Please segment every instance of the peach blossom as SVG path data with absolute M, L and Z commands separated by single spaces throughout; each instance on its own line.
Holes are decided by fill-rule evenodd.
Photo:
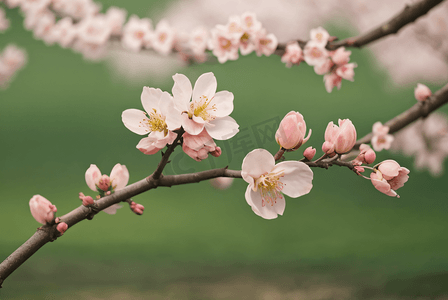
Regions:
M 295 198 L 309 193 L 312 188 L 313 171 L 304 163 L 297 161 L 285 161 L 275 165 L 275 159 L 267 150 L 261 149 L 255 149 L 246 155 L 242 164 L 242 177 L 249 184 L 246 190 L 245 197 L 247 202 L 251 207 L 255 214 L 266 219 L 274 219 L 283 214 L 285 207 L 285 200 L 283 193 L 291 197 Z
M 409 177 L 409 171 L 406 167 L 401 167 L 396 161 L 392 160 L 386 160 L 377 165 L 376 170 L 370 174 L 370 176 L 372 183 L 376 189 L 385 194 L 394 197 L 400 197 L 395 191 L 404 185 L 404 183 L 408 181 Z

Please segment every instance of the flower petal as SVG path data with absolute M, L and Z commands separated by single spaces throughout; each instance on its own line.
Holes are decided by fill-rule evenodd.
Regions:
M 226 140 L 231 138 L 239 132 L 239 126 L 235 120 L 231 116 L 227 116 L 222 118 L 216 119 L 205 124 L 205 128 L 211 137 L 218 140 Z
M 147 125 L 147 121 L 149 120 L 146 115 L 146 113 L 140 110 L 136 109 L 128 109 L 122 112 L 122 121 L 125 126 L 131 131 L 137 134 L 142 135 L 147 134 L 151 131 Z
M 165 145 L 158 147 L 159 145 L 157 142 L 159 141 L 155 139 L 150 137 L 145 137 L 147 138 L 142 138 L 138 144 L 137 144 L 136 148 L 145 154 L 150 155 L 157 153 L 158 151 L 162 149 Z
M 117 209 L 119 209 L 123 206 L 119 204 L 114 204 L 110 206 L 102 210 L 106 213 L 112 215 L 116 214 Z
M 192 100 L 197 100 L 202 96 L 204 96 L 208 98 L 208 99 L 212 99 L 215 95 L 217 86 L 217 82 L 216 78 L 212 72 L 208 72 L 210 73 L 205 73 L 200 76 L 197 80 L 194 86 Z
M 187 110 L 188 104 L 190 101 L 192 93 L 192 86 L 190 81 L 185 75 L 176 73 L 173 77 L 174 82 L 174 85 L 172 91 L 173 96 L 175 105 L 180 112 Z
M 204 128 L 204 124 L 202 124 L 198 123 L 191 119 L 189 119 L 187 114 L 185 113 L 181 115 L 182 123 L 182 125 L 185 131 L 190 134 L 192 135 L 196 135 L 200 133 Z
M 270 206 L 272 205 L 268 204 L 263 205 L 263 201 L 260 193 L 258 192 L 254 192 L 253 190 L 249 185 L 246 191 L 245 196 L 247 203 L 251 206 L 253 211 L 258 215 L 265 219 L 273 219 L 277 218 L 278 215 L 274 207 L 276 206 Z M 278 209 L 281 210 L 281 207 Z M 283 205 L 283 209 L 284 211 L 284 207 Z
M 145 86 L 143 89 L 141 96 L 141 100 L 143 108 L 144 108 L 147 113 L 151 113 L 154 109 L 159 110 L 159 104 L 162 93 L 165 93 L 169 95 L 168 93 L 164 92 L 157 88 L 150 88 Z
M 210 105 L 215 105 L 216 109 L 215 113 L 213 114 L 218 118 L 227 116 L 233 111 L 234 107 L 233 103 L 234 97 L 233 93 L 226 91 L 220 91 L 215 94 L 212 101 L 211 101 Z
M 243 161 L 242 166 L 242 176 L 245 181 L 249 183 L 253 183 L 253 179 L 257 179 L 262 175 L 270 171 L 274 168 L 275 164 L 275 160 L 271 153 L 264 149 L 255 149 L 247 154 Z M 247 178 L 252 176 L 252 179 Z
M 286 161 L 278 164 L 273 168 L 272 172 L 277 172 L 281 170 L 284 172 L 284 176 L 279 179 L 283 184 L 282 192 L 290 197 L 295 198 L 309 193 L 313 187 L 312 183 L 313 177 L 313 173 L 311 169 L 305 163 L 297 161 Z
M 87 184 L 90 189 L 96 192 L 97 190 L 96 185 L 98 182 L 101 176 L 101 172 L 97 166 L 93 164 L 91 164 L 89 168 L 87 170 L 85 174 L 85 179 Z
M 116 190 L 124 188 L 127 184 L 129 180 L 129 173 L 125 165 L 122 165 L 118 163 L 113 168 L 110 175 L 110 178 L 113 184 L 114 189 Z

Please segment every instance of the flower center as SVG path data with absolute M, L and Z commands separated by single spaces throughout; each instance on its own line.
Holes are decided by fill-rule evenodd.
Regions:
M 281 191 L 285 185 L 279 179 L 284 176 L 284 170 L 282 170 L 277 172 L 273 172 L 261 175 L 255 182 L 253 189 L 255 191 L 259 188 L 262 199 L 262 204 L 263 208 L 266 204 L 270 204 L 272 207 L 276 202 L 277 197 L 281 199 L 283 198 Z
M 220 37 L 219 40 L 220 47 L 225 50 L 227 50 L 231 45 L 231 41 L 223 37 Z
M 200 117 L 205 121 L 210 121 L 215 119 L 214 115 L 210 114 L 210 111 L 216 111 L 216 106 L 215 104 L 211 105 L 210 104 L 213 98 L 209 100 L 207 96 L 201 96 L 198 101 L 193 101 L 190 103 L 190 107 L 188 113 L 188 117 L 192 120 L 193 116 Z
M 159 113 L 157 111 L 154 107 L 153 111 L 149 113 L 149 119 L 145 120 L 147 121 L 147 125 L 150 130 L 151 131 L 155 131 L 164 132 L 165 137 L 168 133 L 167 125 L 165 121 L 165 117 Z

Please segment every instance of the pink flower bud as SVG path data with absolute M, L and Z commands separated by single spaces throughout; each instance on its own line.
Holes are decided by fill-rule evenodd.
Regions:
M 134 203 L 136 202 L 131 202 L 130 207 L 133 212 L 138 215 L 142 215 L 144 210 L 144 206 L 140 204 Z
M 185 153 L 197 161 L 200 161 L 207 158 L 209 153 L 214 156 L 218 156 L 222 154 L 221 148 L 217 147 L 212 137 L 208 134 L 205 128 L 202 132 L 197 135 L 192 135 L 186 132 L 183 135 L 183 143 L 182 148 Z
M 85 206 L 93 205 L 94 203 L 94 201 L 92 197 L 90 196 L 85 196 L 80 200 L 82 200 L 82 204 Z
M 376 154 L 375 154 L 374 150 L 370 149 L 369 150 L 368 149 L 364 155 L 364 159 L 366 164 L 370 164 L 374 162 L 376 158 Z
M 42 224 L 45 224 L 51 222 L 54 218 L 54 212 L 56 212 L 57 211 L 56 206 L 52 205 L 52 203 L 48 200 L 42 196 L 38 195 L 34 195 L 30 200 L 29 204 L 32 216 L 34 217 L 36 221 Z
M 350 59 L 351 51 L 346 51 L 344 47 L 341 47 L 337 49 L 337 50 L 330 53 L 331 58 L 334 63 L 339 66 L 344 65 L 348 63 Z
M 331 122 L 330 121 L 325 132 L 325 141 L 330 143 L 334 145 L 334 152 L 338 154 L 343 154 L 348 152 L 352 149 L 356 142 L 356 130 L 352 122 L 348 119 L 343 120 L 339 119 L 338 124 L 339 122 L 339 127 Z M 329 152 L 323 151 L 327 153 Z
M 68 225 L 64 222 L 62 222 L 58 224 L 56 228 L 61 234 L 61 235 L 65 233 L 65 232 L 68 228 Z
M 297 112 L 291 111 L 283 118 L 275 135 L 275 138 L 278 144 L 283 148 L 289 150 L 293 149 L 297 149 L 310 138 L 311 132 L 310 129 L 308 135 L 305 139 L 306 129 L 306 125 L 302 115 Z
M 104 191 L 107 191 L 109 189 L 111 182 L 110 177 L 106 175 L 102 175 L 98 182 L 98 188 Z
M 334 144 L 328 141 L 325 141 L 322 146 L 322 151 L 327 154 L 335 153 L 334 152 Z
M 432 93 L 430 89 L 425 85 L 418 83 L 417 86 L 414 91 L 415 98 L 419 101 L 424 101 L 432 95 Z
M 303 154 L 305 158 L 309 160 L 310 161 L 312 160 L 316 153 L 316 149 L 311 147 L 311 146 L 307 148 L 306 149 Z

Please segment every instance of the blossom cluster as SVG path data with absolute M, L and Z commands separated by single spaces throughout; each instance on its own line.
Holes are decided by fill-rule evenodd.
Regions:
M 173 144 L 180 133 L 182 127 L 182 147 L 185 153 L 197 161 L 207 158 L 209 154 L 217 157 L 222 153 L 221 148 L 216 145 L 213 139 L 226 140 L 234 136 L 238 131 L 238 123 L 228 115 L 233 111 L 233 93 L 226 91 L 216 92 L 217 86 L 217 79 L 211 72 L 200 75 L 193 88 L 189 79 L 183 74 L 173 75 L 174 83 L 172 90 L 172 95 L 159 89 L 144 87 L 141 96 L 142 107 L 146 110 L 128 109 L 122 113 L 122 121 L 127 128 L 135 133 L 148 136 L 140 140 L 137 147 L 140 151 L 146 154 L 154 154 L 169 144 Z
M 319 75 L 324 75 L 324 79 L 326 90 L 330 93 L 334 87 L 340 88 L 343 79 L 354 81 L 354 69 L 358 65 L 355 63 L 349 63 L 351 51 L 347 51 L 343 46 L 334 51 L 329 51 L 325 48 L 327 44 L 332 38 L 326 30 L 321 27 L 319 27 L 310 31 L 310 39 L 306 44 L 302 51 L 297 41 L 293 42 L 287 44 L 284 55 L 283 55 L 281 60 L 289 67 L 300 64 L 300 62 L 304 61 L 309 65 L 314 67 L 314 71 Z
M 6 88 L 16 73 L 18 71 L 26 64 L 27 59 L 27 55 L 25 51 L 21 49 L 14 45 L 10 44 L 0 54 L 0 87 Z

